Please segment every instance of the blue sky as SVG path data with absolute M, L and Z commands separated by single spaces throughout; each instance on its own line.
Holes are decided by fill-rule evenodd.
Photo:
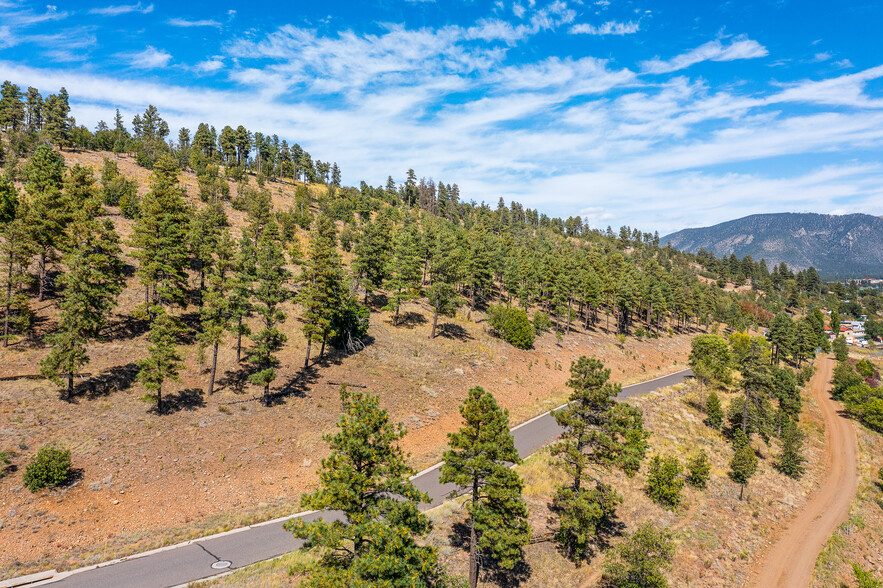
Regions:
M 662 233 L 760 212 L 798 211 L 883 214 L 883 45 L 880 41 L 883 3 L 876 1 L 735 0 L 730 2 L 610 0 L 401 1 L 248 3 L 240 2 L 36 2 L 0 0 L 0 77 L 50 93 L 65 85 L 77 120 L 91 127 L 120 107 L 127 120 L 153 102 L 174 129 L 202 123 L 239 125 L 300 143 L 318 159 L 338 161 L 346 183 L 384 184 L 387 174 L 401 182 L 408 167 L 422 176 L 459 184 L 464 198 L 495 203 L 500 196 L 555 215 L 581 215 L 596 227 L 628 225 Z

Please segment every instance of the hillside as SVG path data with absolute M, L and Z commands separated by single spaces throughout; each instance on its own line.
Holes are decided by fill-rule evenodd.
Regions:
M 769 268 L 782 262 L 794 269 L 815 268 L 824 279 L 878 277 L 883 274 L 883 219 L 866 214 L 826 215 L 811 213 L 778 213 L 753 215 L 708 227 L 685 229 L 663 237 L 661 243 L 669 243 L 678 250 L 695 253 L 704 248 L 721 257 L 733 254 L 740 258 L 750 255 L 756 260 L 765 259 Z

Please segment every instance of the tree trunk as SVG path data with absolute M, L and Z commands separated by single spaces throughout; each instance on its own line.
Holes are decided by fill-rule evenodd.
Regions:
M 264 393 L 263 402 L 265 406 L 269 406 L 270 402 L 269 385 L 269 383 L 266 383 L 264 389 Z
M 217 359 L 218 355 L 219 343 L 216 341 L 213 346 L 212 366 L 211 370 L 209 383 L 208 388 L 208 395 L 212 395 L 213 393 L 216 375 L 217 365 Z
M 38 301 L 43 301 L 44 297 L 46 276 L 46 255 L 45 251 L 40 253 L 39 260 L 39 288 Z
M 434 339 L 436 332 L 438 316 L 438 306 L 434 306 L 433 320 L 431 332 L 429 339 Z
M 393 319 L 393 326 L 396 327 L 398 322 L 400 307 L 400 302 L 396 303 L 396 308 L 395 313 Z
M 157 408 L 158 414 L 162 415 L 163 413 L 162 391 L 161 384 L 157 391 Z
M 740 491 L 739 500 L 741 501 L 743 500 L 744 486 L 745 485 L 740 485 Z
M 237 333 L 236 357 L 236 361 L 238 364 L 241 360 L 241 353 L 242 331 L 242 317 L 240 316 L 238 320 Z
M 306 355 L 304 365 L 304 369 L 308 368 L 309 364 L 311 349 L 312 338 L 308 336 L 307 338 L 307 342 Z
M 470 516 L 470 539 L 469 562 L 469 580 L 470 588 L 476 588 L 478 583 L 478 564 L 477 541 L 474 516 Z M 473 485 L 472 503 L 475 508 L 477 502 L 478 490 L 478 480 L 474 478 Z
M 320 351 L 320 360 L 324 358 L 324 354 L 326 343 L 326 338 L 327 336 L 323 334 L 323 336 Z
M 67 375 L 67 388 L 65 400 L 69 400 L 72 398 L 74 389 L 73 384 L 73 373 L 69 372 Z
M 743 411 L 743 416 L 742 429 L 743 433 L 747 435 L 748 412 L 749 412 L 748 408 L 750 399 L 748 390 L 746 390 L 745 397 L 745 401 Z

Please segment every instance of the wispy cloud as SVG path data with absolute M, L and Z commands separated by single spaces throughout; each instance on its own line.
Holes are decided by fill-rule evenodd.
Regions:
M 154 9 L 154 5 L 150 4 L 145 7 L 140 1 L 139 3 L 130 5 L 112 5 L 104 7 L 99 7 L 91 9 L 88 13 L 103 16 L 117 16 L 132 13 L 150 14 Z
M 708 42 L 686 53 L 677 56 L 670 60 L 653 59 L 641 63 L 642 70 L 647 73 L 658 74 L 668 73 L 684 69 L 701 62 L 708 61 L 730 61 L 744 59 L 751 59 L 768 56 L 768 50 L 761 44 L 742 35 L 735 38 L 730 44 L 726 45 L 719 40 Z
M 223 58 L 219 57 L 214 57 L 198 63 L 194 68 L 197 72 L 205 74 L 216 73 L 225 67 Z
M 569 31 L 572 34 L 584 34 L 600 36 L 613 35 L 624 35 L 636 33 L 640 30 L 640 26 L 638 22 L 631 21 L 627 22 L 608 21 L 599 26 L 588 24 L 577 24 L 571 27 Z
M 194 27 L 214 27 L 221 28 L 221 23 L 215 20 L 208 19 L 196 20 L 189 20 L 182 18 L 172 18 L 167 21 L 170 26 L 187 28 Z
M 159 50 L 152 46 L 147 46 L 143 51 L 131 53 L 122 53 L 117 56 L 126 59 L 131 66 L 138 69 L 156 69 L 166 67 L 172 58 L 171 54 L 163 50 Z
M 56 6 L 47 4 L 45 13 L 36 13 L 31 10 L 19 10 L 0 14 L 2 18 L 4 25 L 19 27 L 27 27 L 38 24 L 66 19 L 70 14 L 64 11 L 59 12 Z

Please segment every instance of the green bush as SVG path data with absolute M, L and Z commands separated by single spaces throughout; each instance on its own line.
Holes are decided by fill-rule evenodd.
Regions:
M 48 445 L 43 445 L 26 468 L 23 480 L 25 485 L 31 492 L 35 492 L 45 487 L 54 487 L 64 484 L 70 478 L 71 458 L 70 451 L 61 449 Z
M 878 580 L 869 572 L 865 570 L 859 565 L 855 563 L 852 563 L 852 567 L 857 581 L 857 588 L 883 588 L 883 584 Z
M 492 305 L 488 312 L 488 320 L 493 333 L 519 349 L 528 349 L 532 347 L 535 339 L 535 332 L 526 312 L 520 309 L 504 305 Z
M 706 403 L 706 411 L 707 415 L 706 422 L 711 428 L 718 430 L 720 429 L 723 423 L 724 415 L 719 398 L 715 391 L 712 391 L 708 397 Z
M 657 455 L 650 461 L 646 491 L 649 497 L 664 508 L 672 510 L 680 504 L 681 498 L 680 493 L 684 485 L 684 481 L 681 477 L 682 467 L 678 459 L 674 456 L 662 457 Z
M 551 320 L 548 315 L 540 311 L 535 311 L 533 319 L 533 324 L 534 330 L 538 333 L 546 332 L 551 328 L 552 324 Z
M 686 478 L 687 483 L 697 488 L 704 489 L 706 486 L 710 476 L 710 464 L 708 456 L 704 448 L 688 459 L 687 464 L 688 474 Z
M 5 451 L 0 451 L 0 478 L 5 477 L 10 470 L 12 465 L 11 457 L 9 453 Z
M 801 477 L 805 471 L 804 464 L 807 460 L 803 457 L 802 450 L 804 435 L 795 422 L 788 420 L 782 430 L 781 439 L 781 452 L 776 461 L 776 466 L 780 471 L 788 476 L 796 479 Z
M 672 532 L 667 529 L 656 529 L 653 523 L 646 522 L 619 544 L 611 549 L 603 565 L 604 574 L 600 585 L 606 588 L 668 588 L 668 583 L 664 572 L 671 569 L 675 550 Z
M 858 372 L 862 376 L 866 379 L 875 377 L 874 376 L 875 369 L 873 365 L 868 359 L 863 359 L 858 361 L 855 367 Z

